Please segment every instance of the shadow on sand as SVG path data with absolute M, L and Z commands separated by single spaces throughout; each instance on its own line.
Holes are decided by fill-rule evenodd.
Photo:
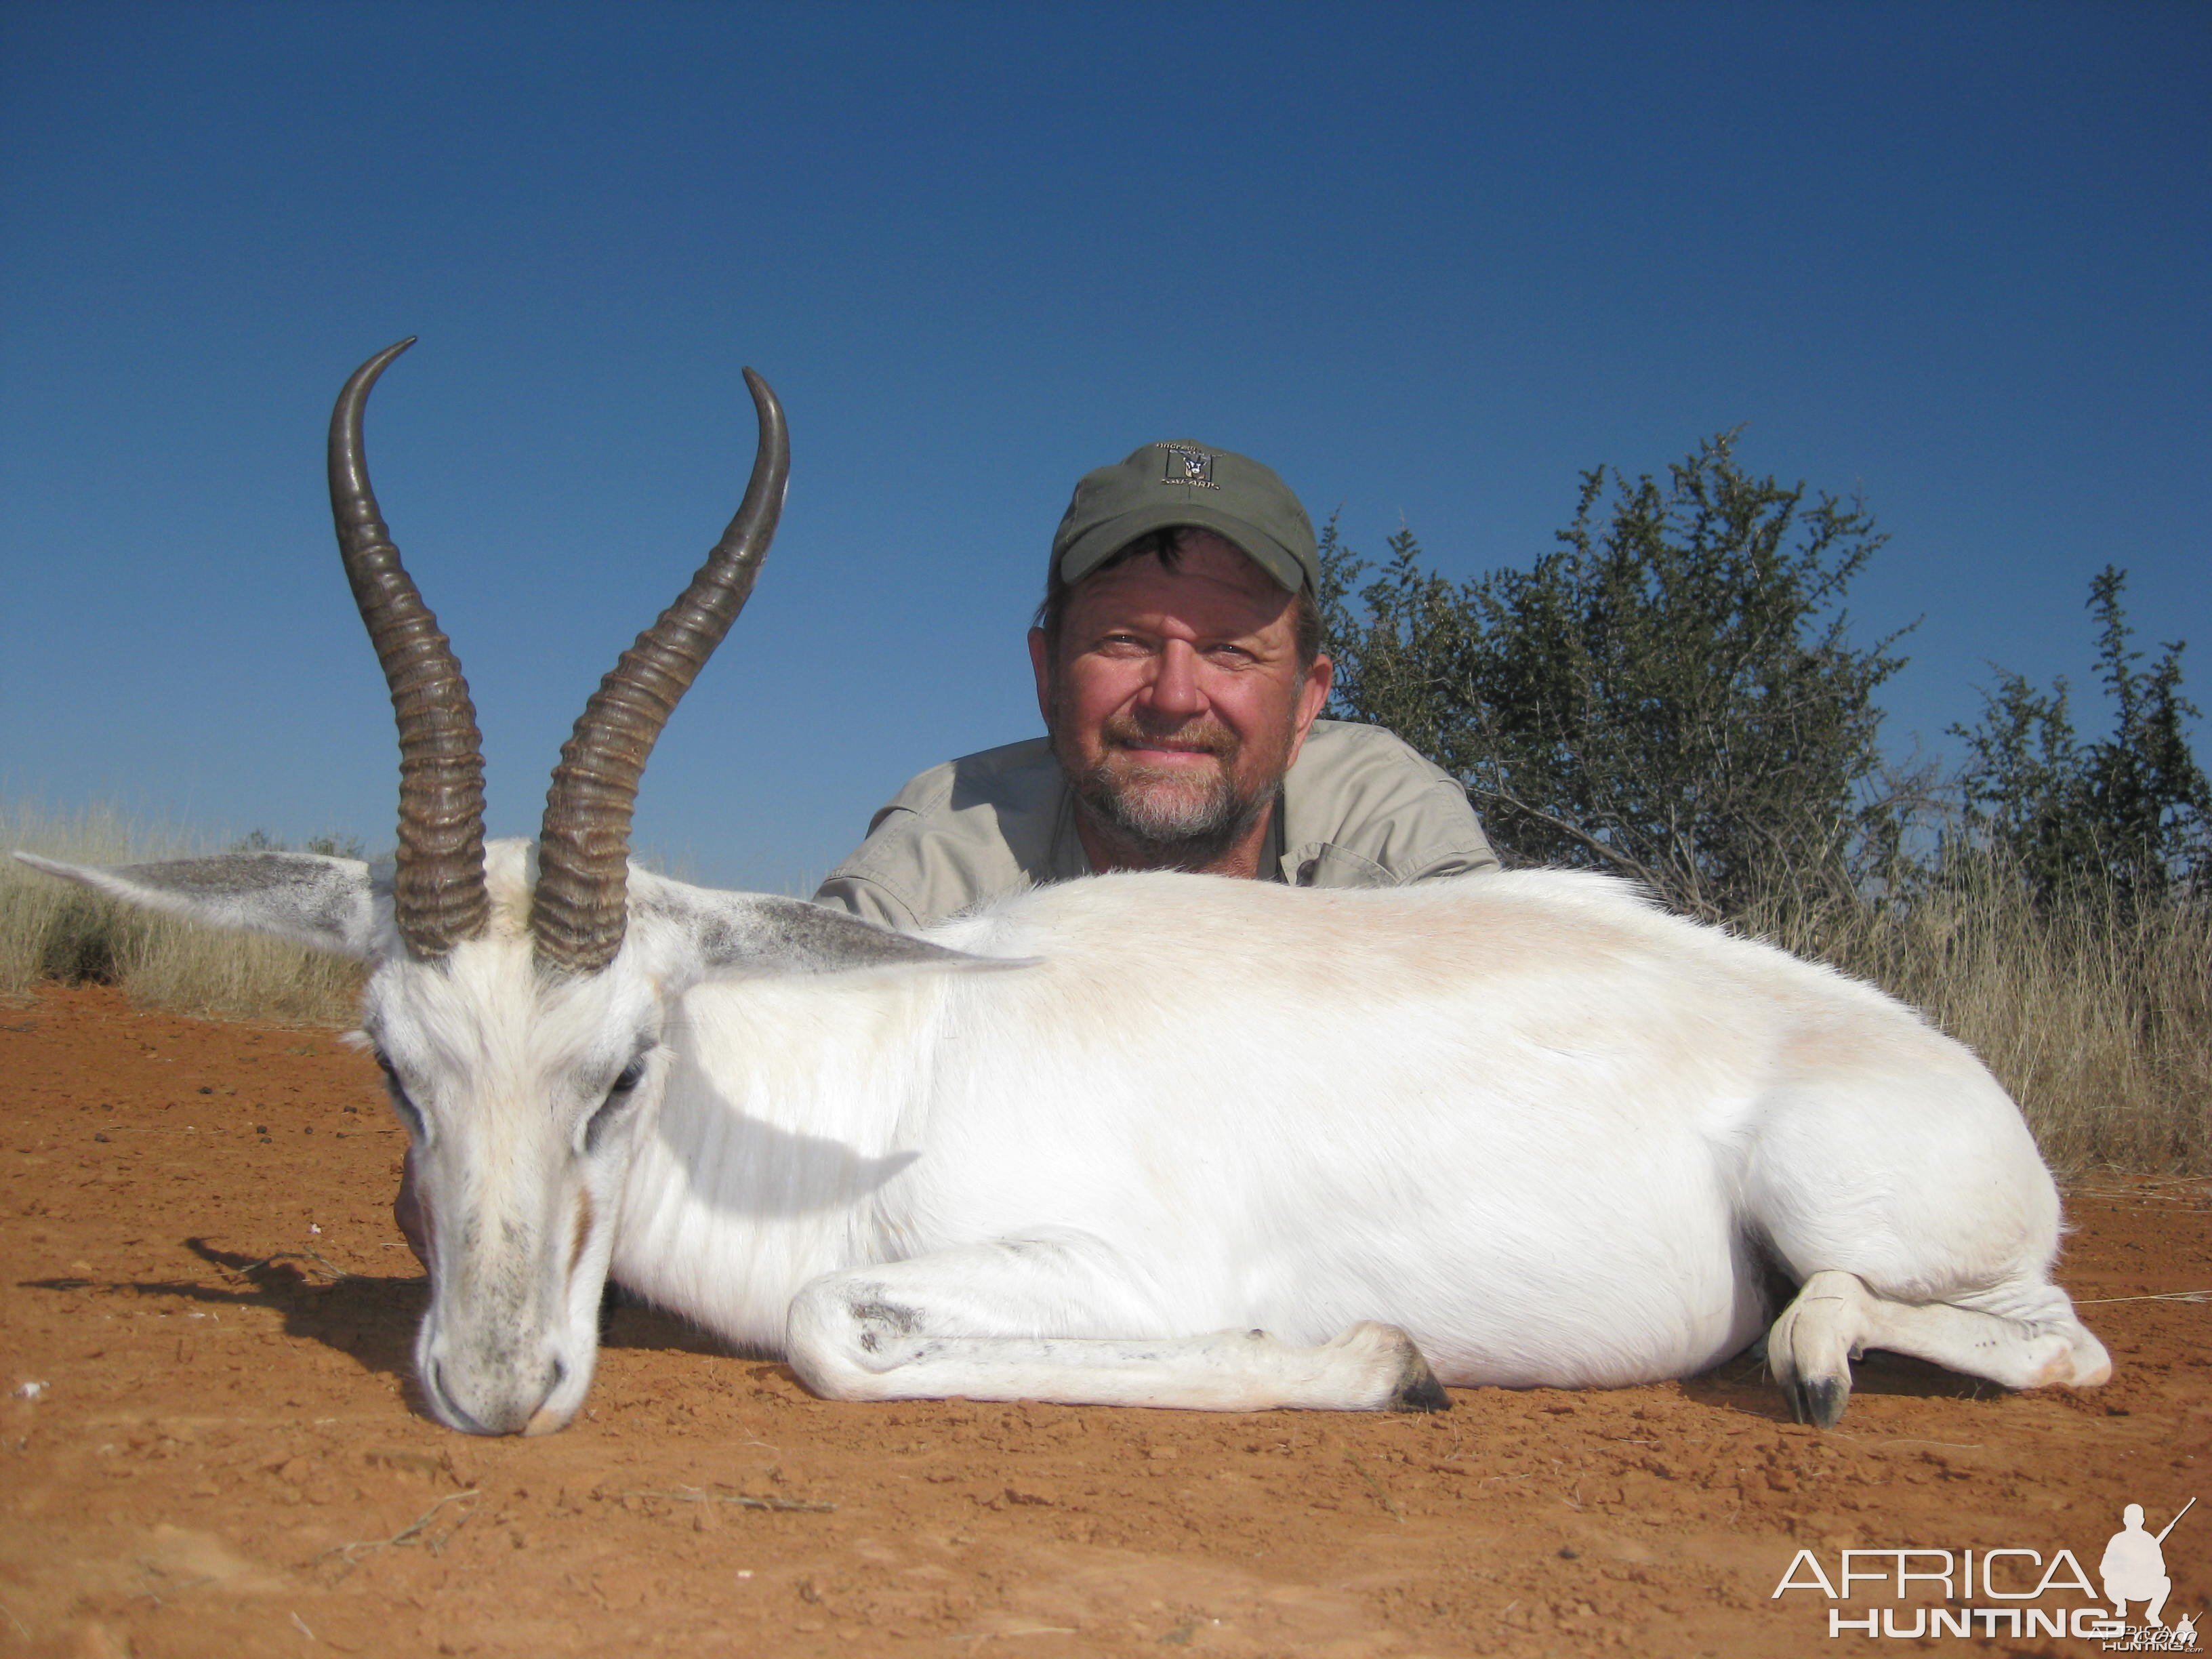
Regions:
M 279 1313 L 284 1335 L 318 1343 L 349 1356 L 368 1370 L 411 1382 L 414 1336 L 429 1302 L 428 1277 L 418 1271 L 397 1275 L 362 1274 L 343 1269 L 314 1254 L 287 1251 L 260 1257 L 215 1247 L 200 1237 L 183 1240 L 184 1246 L 222 1276 L 220 1284 L 172 1279 L 103 1280 L 70 1277 L 19 1281 L 22 1287 L 58 1291 L 95 1291 L 166 1299 L 216 1308 L 261 1308 Z M 729 1352 L 715 1338 L 682 1319 L 638 1302 L 611 1285 L 601 1310 L 600 1346 L 613 1349 L 677 1351 L 708 1354 Z
M 1975 1400 L 1998 1396 L 2005 1392 L 1999 1385 L 1951 1371 L 1912 1358 L 1870 1349 L 1851 1365 L 1853 1398 L 1893 1395 L 1929 1399 Z M 1707 1405 L 1778 1422 L 1792 1421 L 1790 1405 L 1760 1357 L 1738 1356 L 1710 1371 L 1682 1381 L 1680 1386 L 1686 1397 Z

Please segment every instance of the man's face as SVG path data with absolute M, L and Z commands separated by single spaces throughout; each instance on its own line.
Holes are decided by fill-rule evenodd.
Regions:
M 1237 840 L 1265 810 L 1327 697 L 1334 670 L 1324 655 L 1309 671 L 1297 659 L 1294 600 L 1233 544 L 1206 532 L 1184 531 L 1175 569 L 1148 555 L 1085 579 L 1068 595 L 1056 659 L 1049 658 L 1042 630 L 1031 630 L 1030 647 L 1041 708 L 1061 764 L 1082 801 L 1114 832 L 1172 861 L 1199 868 Z

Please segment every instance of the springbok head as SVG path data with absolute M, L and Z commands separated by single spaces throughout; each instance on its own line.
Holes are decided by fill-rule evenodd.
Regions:
M 367 473 L 362 428 L 370 388 L 411 338 L 373 356 L 346 381 L 331 420 L 328 472 L 337 538 L 351 589 L 388 682 L 399 732 L 401 775 L 397 852 L 390 865 L 268 851 L 104 869 L 16 855 L 38 867 L 154 908 L 353 954 L 369 963 L 362 1026 L 409 1135 L 433 1291 L 415 1354 L 424 1401 L 441 1421 L 471 1433 L 550 1432 L 580 1408 L 596 1360 L 598 1310 L 630 1155 L 666 1080 L 663 1025 L 671 1000 L 702 978 L 951 967 L 975 960 L 795 899 L 701 890 L 629 866 L 627 848 L 636 788 L 655 739 L 747 599 L 779 518 L 789 465 L 784 416 L 766 383 L 745 370 L 760 426 L 757 453 L 742 506 L 688 586 L 623 655 L 586 703 L 554 772 L 538 844 L 485 841 L 482 741 L 460 665 L 391 542 Z

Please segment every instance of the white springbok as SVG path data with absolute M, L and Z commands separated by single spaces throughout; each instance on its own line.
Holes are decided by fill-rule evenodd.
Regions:
M 1664 914 L 1614 881 L 1554 871 L 1471 877 L 1391 891 L 1326 892 L 1175 874 L 1115 875 L 1031 891 L 914 938 L 787 898 L 706 891 L 628 866 L 633 793 L 660 725 L 744 603 L 780 512 L 788 453 L 780 408 L 749 370 L 762 441 L 744 505 L 688 590 L 605 678 L 562 753 L 537 844 L 483 841 L 480 741 L 459 668 L 386 536 L 361 455 L 367 392 L 404 341 L 356 372 L 331 420 L 332 500 L 349 576 L 392 686 L 404 751 L 398 852 L 392 866 L 267 852 L 111 869 L 38 866 L 149 906 L 355 954 L 371 963 L 363 1024 L 413 1141 L 433 1291 L 416 1352 L 424 1398 L 445 1423 L 477 1433 L 558 1429 L 585 1401 L 607 1275 L 741 1346 L 784 1353 L 808 1388 L 837 1400 L 962 1396 L 1237 1410 L 1443 1408 L 1439 1384 L 1613 1386 L 1697 1373 L 1757 1339 L 1778 1273 L 1800 1288 L 1768 1335 L 1767 1359 L 1802 1419 L 1836 1422 L 1863 1346 L 1896 1350 L 2015 1388 L 2105 1381 L 2110 1362 L 2049 1275 L 2058 1238 L 2058 1198 L 2014 1105 L 1972 1054 L 1879 992 L 1772 949 Z

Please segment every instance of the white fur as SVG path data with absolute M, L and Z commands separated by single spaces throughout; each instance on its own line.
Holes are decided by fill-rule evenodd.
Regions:
M 1263 1327 L 1283 1343 L 1312 1346 L 1362 1320 L 1407 1331 L 1442 1380 L 1462 1384 L 1613 1385 L 1693 1373 L 1745 1347 L 1765 1318 L 1755 1242 L 1764 1237 L 1796 1278 L 1826 1268 L 1856 1274 L 1880 1294 L 1939 1303 L 1962 1296 L 2074 1326 L 2046 1274 L 2057 1243 L 2057 1197 L 2016 1109 L 1972 1054 L 1878 992 L 1767 948 L 1664 914 L 1603 878 L 1546 871 L 1332 893 L 1166 875 L 1114 877 L 1042 889 L 935 930 L 938 943 L 1040 962 L 1018 975 L 699 984 L 672 1011 L 673 1073 L 652 1131 L 639 1146 L 623 1203 L 615 1275 L 737 1342 L 773 1351 L 810 1281 L 844 1274 L 859 1289 L 889 1281 L 932 1320 L 926 1335 L 1143 1340 Z M 845 1289 L 837 1279 L 802 1306 L 793 1357 L 825 1391 L 897 1392 L 828 1310 Z M 983 1355 L 925 1391 L 1102 1397 L 1052 1359 L 1021 1356 L 1019 1387 L 994 1390 Z M 1049 1244 L 1036 1268 L 996 1273 L 972 1253 L 1012 1239 Z
M 495 926 L 437 965 L 407 958 L 379 898 L 366 1026 L 426 1122 L 416 1167 L 434 1224 L 434 1304 L 418 1350 L 433 1409 L 463 1428 L 558 1427 L 583 1402 L 605 1273 L 744 1348 L 787 1354 L 811 1388 L 836 1398 L 963 1395 L 1244 1409 L 1438 1404 L 1421 1358 L 1447 1383 L 1606 1387 L 1693 1373 L 1747 1347 L 1767 1319 L 1766 1262 L 1812 1287 L 1777 1327 L 1776 1371 L 1802 1413 L 1832 1422 L 1858 1346 L 1875 1340 L 2010 1383 L 2102 1381 L 2110 1365 L 2048 1277 L 2058 1237 L 2057 1196 L 2014 1105 L 1968 1051 L 1877 991 L 1777 951 L 1668 915 L 1605 878 L 1537 871 L 1347 893 L 1176 875 L 1119 875 L 1032 890 L 925 935 L 944 951 L 907 963 L 895 936 L 784 902 L 708 892 L 634 871 L 629 936 L 606 971 L 576 980 L 535 966 L 524 920 L 532 872 L 520 843 L 495 842 L 487 859 Z M 629 1109 L 588 1150 L 584 1128 L 625 1063 L 650 1057 Z M 57 871 L 128 894 L 132 873 Z

